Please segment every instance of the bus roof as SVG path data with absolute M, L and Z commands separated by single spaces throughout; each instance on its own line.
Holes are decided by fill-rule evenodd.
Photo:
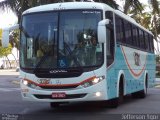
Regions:
M 49 11 L 58 10 L 63 10 L 78 9 L 100 9 L 102 10 L 106 8 L 107 6 L 107 10 L 112 10 L 114 9 L 109 6 L 103 3 L 91 2 L 64 2 L 62 3 L 55 3 L 51 4 L 43 5 L 36 7 L 31 8 L 25 11 L 24 12 L 23 14 L 35 12 Z
M 91 2 L 64 2 L 62 3 L 56 3 L 44 5 L 39 6 L 31 8 L 23 12 L 23 16 L 24 15 L 28 13 L 43 12 L 47 11 L 60 10 L 64 10 L 79 9 L 99 9 L 107 11 L 111 11 L 118 15 L 122 18 L 126 20 L 135 25 L 143 30 L 148 32 L 149 33 L 153 35 L 151 32 L 139 24 L 132 18 L 129 16 L 118 10 L 113 9 L 113 8 L 108 5 L 103 3 Z

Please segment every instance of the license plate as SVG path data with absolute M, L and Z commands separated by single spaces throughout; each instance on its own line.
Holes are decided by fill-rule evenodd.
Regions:
M 65 98 L 66 96 L 66 94 L 64 93 L 52 93 L 52 98 Z

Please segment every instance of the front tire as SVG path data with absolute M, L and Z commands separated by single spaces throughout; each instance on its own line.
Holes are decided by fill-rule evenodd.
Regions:
M 119 97 L 108 101 L 109 105 L 109 107 L 116 108 L 121 104 L 123 103 L 124 97 L 124 85 L 122 80 L 121 79 L 119 86 Z

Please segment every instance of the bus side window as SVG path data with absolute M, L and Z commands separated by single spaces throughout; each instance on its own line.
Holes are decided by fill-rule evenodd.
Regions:
M 123 41 L 124 37 L 123 24 L 123 23 L 122 19 L 118 16 L 116 14 L 115 20 L 116 18 L 115 22 L 116 26 L 116 36 L 117 42 L 122 43 L 124 40 Z
M 132 38 L 132 27 L 130 23 L 126 21 L 124 21 L 125 35 L 125 39 L 127 44 L 132 45 L 132 41 L 133 43 Z
M 147 50 L 147 45 L 145 36 L 145 32 L 143 30 L 143 37 L 144 41 L 143 39 L 144 43 L 144 48 L 146 52 Z
M 115 49 L 114 45 L 115 47 L 114 38 L 114 34 L 113 29 L 111 29 L 107 27 L 107 34 L 106 32 L 107 36 L 106 48 L 107 58 L 107 66 L 111 65 L 113 63 L 114 59 L 114 47 Z
M 110 11 L 106 11 L 106 19 L 108 19 L 112 22 L 110 24 L 106 26 L 107 30 L 107 34 L 106 32 L 107 36 L 107 41 L 106 46 L 107 50 L 106 48 L 107 60 L 107 66 L 111 65 L 113 63 L 114 59 L 114 51 L 115 45 L 114 41 L 115 43 L 114 38 L 114 31 L 113 26 L 114 28 L 113 23 L 113 13 Z
M 138 28 L 137 27 L 133 26 L 133 42 L 134 46 L 139 48 L 139 38 L 138 35 L 139 37 Z
M 154 51 L 154 47 L 153 40 L 153 36 L 149 35 L 149 39 L 151 50 L 152 54 Z
M 145 48 L 144 37 L 143 36 L 143 32 L 140 28 L 139 30 L 139 38 L 140 44 L 140 48 L 143 49 Z
M 150 46 L 149 43 L 148 34 L 149 33 L 145 32 L 145 37 L 146 49 L 148 52 L 150 50 Z

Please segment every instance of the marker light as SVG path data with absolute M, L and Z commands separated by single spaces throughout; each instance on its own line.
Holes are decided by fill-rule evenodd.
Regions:
M 23 84 L 27 86 L 28 85 L 28 81 L 24 80 L 23 79 Z

